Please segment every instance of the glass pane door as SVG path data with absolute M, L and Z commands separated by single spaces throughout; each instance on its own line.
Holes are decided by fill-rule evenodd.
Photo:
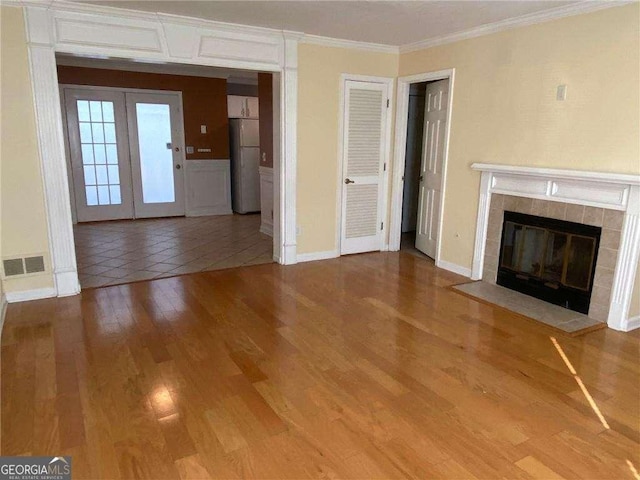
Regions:
M 182 118 L 180 110 L 181 100 L 178 93 L 126 93 L 128 118 L 132 179 L 135 214 L 137 218 L 176 216 L 185 215 L 184 200 L 182 134 Z
M 124 94 L 120 92 L 88 89 L 65 89 L 64 94 L 67 117 L 67 124 L 76 213 L 79 222 L 133 218 L 130 169 L 127 153 L 128 148 Z

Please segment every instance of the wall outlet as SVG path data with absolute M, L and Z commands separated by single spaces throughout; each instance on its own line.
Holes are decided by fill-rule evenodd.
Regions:
M 200 128 L 201 134 L 206 134 L 207 132 L 207 126 L 205 125 L 201 125 Z
M 556 100 L 559 101 L 565 101 L 567 97 L 567 85 L 563 84 L 564 85 L 558 85 L 557 90 Z
M 296 236 L 300 236 L 302 233 L 302 228 L 299 224 L 296 228 Z
M 194 152 L 194 147 L 192 146 L 186 146 L 186 153 L 189 154 L 193 154 Z

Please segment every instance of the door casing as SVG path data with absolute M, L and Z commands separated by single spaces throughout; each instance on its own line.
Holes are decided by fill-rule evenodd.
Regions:
M 449 80 L 449 87 L 448 112 L 445 130 L 445 147 L 444 145 L 439 223 L 437 230 L 437 245 L 435 259 L 436 266 L 441 266 L 442 228 L 444 217 L 444 210 L 446 194 L 446 184 L 450 138 L 453 110 L 455 68 L 423 73 L 398 78 L 395 130 L 394 155 L 391 192 L 391 202 L 389 228 L 389 250 L 396 251 L 400 250 L 402 214 L 403 190 L 403 180 L 406 156 L 407 124 L 408 120 L 409 90 L 411 84 L 447 79 Z

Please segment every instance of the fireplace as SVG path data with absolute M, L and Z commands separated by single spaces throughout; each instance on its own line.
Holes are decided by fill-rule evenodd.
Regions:
M 504 214 L 496 283 L 503 286 L 581 313 L 588 314 L 595 272 L 601 233 L 601 227 L 514 212 L 505 210 Z

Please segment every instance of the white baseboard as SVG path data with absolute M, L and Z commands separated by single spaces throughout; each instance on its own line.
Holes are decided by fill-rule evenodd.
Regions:
M 226 206 L 224 207 L 204 207 L 191 209 L 190 211 L 186 212 L 185 216 L 190 217 L 208 216 L 221 215 L 232 215 L 233 213 L 232 209 Z
M 262 223 L 260 227 L 260 232 L 269 236 L 273 237 L 273 224 L 268 224 Z
M 436 262 L 436 266 L 445 270 L 470 278 L 472 273 L 470 268 L 465 267 L 449 262 L 443 260 L 439 260 L 441 261 Z
M 298 263 L 314 261 L 330 259 L 338 257 L 339 253 L 335 250 L 325 251 L 307 253 L 299 254 L 297 256 L 297 261 Z
M 1 338 L 2 331 L 4 324 L 6 313 L 6 311 L 8 303 L 4 291 L 0 297 L 0 336 Z
M 54 287 L 48 287 L 50 288 L 45 288 L 22 291 L 12 292 L 5 292 L 7 303 L 13 303 L 55 297 L 57 293 Z
M 639 328 L 640 328 L 640 315 L 636 315 L 638 316 L 631 317 L 627 320 L 626 325 L 626 329 L 624 330 L 628 332 Z

